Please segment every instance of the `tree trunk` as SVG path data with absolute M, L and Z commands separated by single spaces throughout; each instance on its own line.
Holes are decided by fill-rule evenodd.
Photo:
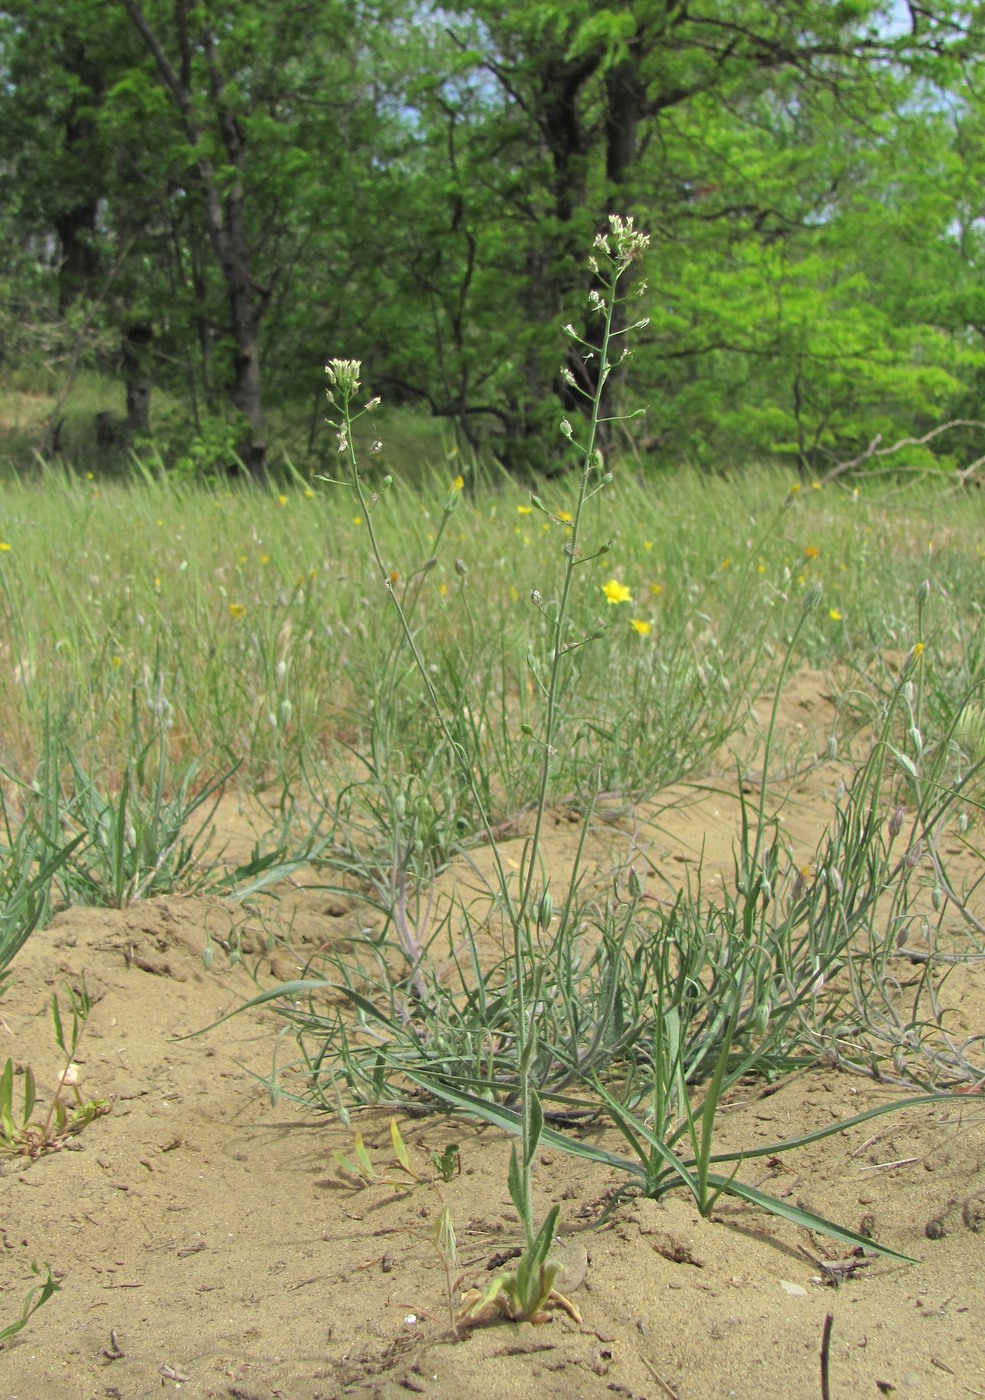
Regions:
M 263 437 L 262 383 L 257 333 L 264 302 L 256 295 L 244 214 L 245 138 L 235 115 L 225 100 L 225 87 L 219 66 L 216 40 L 206 18 L 202 20 L 201 49 L 207 65 L 209 107 L 221 137 L 228 165 L 235 173 L 223 192 L 211 161 L 202 148 L 202 132 L 197 113 L 199 105 L 191 88 L 192 62 L 185 3 L 175 4 L 181 52 L 180 73 L 173 65 L 156 31 L 151 27 L 137 0 L 123 0 L 124 7 L 154 60 L 160 78 L 180 113 L 202 190 L 208 237 L 225 286 L 229 315 L 229 332 L 234 345 L 233 374 L 228 396 L 249 429 L 239 444 L 239 454 L 250 474 L 258 478 L 264 471 L 266 446 Z
M 153 326 L 147 322 L 136 322 L 128 325 L 124 331 L 122 351 L 122 367 L 126 385 L 127 433 L 145 435 L 150 433 L 150 408 L 153 379 L 150 353 L 154 335 Z
M 62 255 L 58 273 L 59 314 L 63 316 L 75 302 L 90 292 L 92 285 L 100 271 L 100 258 L 95 243 L 97 204 L 95 200 L 88 200 L 72 206 L 56 215 L 53 220 Z

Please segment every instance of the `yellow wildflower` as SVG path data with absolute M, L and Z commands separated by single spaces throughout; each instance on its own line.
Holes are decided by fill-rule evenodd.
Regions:
M 362 517 L 357 515 L 352 518 L 352 523 L 356 526 L 360 526 L 362 523 Z
M 573 516 L 571 512 L 566 510 L 558 510 L 558 517 L 562 522 L 569 523 L 573 521 Z
M 631 625 L 640 636 L 645 637 L 649 635 L 652 629 L 652 625 L 649 621 L 636 618 L 631 619 Z
M 532 514 L 532 506 L 528 505 L 519 505 L 517 508 L 518 513 L 522 516 L 526 516 Z
M 649 589 L 651 596 L 657 596 L 662 592 L 664 587 L 662 583 L 656 582 L 650 584 Z
M 279 505 L 283 507 L 287 505 L 288 501 L 288 497 L 283 494 L 278 494 L 278 499 Z
M 625 585 L 613 578 L 602 586 L 602 590 L 610 605 L 615 605 L 625 602 L 633 602 L 631 590 Z
M 805 548 L 805 559 L 812 560 L 818 558 L 820 552 L 818 546 L 810 545 Z
M 232 618 L 237 619 L 241 618 L 246 615 L 247 610 L 245 606 L 239 603 L 234 602 L 229 604 L 229 612 Z
M 829 611 L 829 616 L 832 621 L 837 622 L 841 621 L 843 614 L 836 608 L 831 608 Z
M 450 489 L 454 492 L 461 492 L 464 488 L 464 479 L 462 475 L 458 475 L 453 481 Z
M 7 542 L 0 542 L 0 552 L 9 552 L 11 549 L 11 545 Z

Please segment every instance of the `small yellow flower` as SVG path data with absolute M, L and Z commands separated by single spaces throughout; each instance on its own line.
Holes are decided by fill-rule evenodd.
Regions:
M 533 508 L 529 505 L 519 505 L 517 508 L 518 513 L 522 516 L 527 516 L 531 514 Z
M 758 566 L 758 572 L 761 576 L 766 573 L 766 564 L 761 562 Z
M 303 495 L 307 499 L 313 499 L 315 494 L 313 490 L 309 487 L 305 488 Z
M 245 616 L 247 611 L 246 607 L 239 603 L 229 603 L 229 612 L 232 618 L 239 619 Z
M 94 475 L 90 470 L 86 474 L 86 480 L 90 481 L 94 480 Z
M 352 518 L 352 523 L 356 526 L 360 526 L 362 523 L 362 517 L 357 515 Z
M 732 562 L 730 558 L 727 558 L 722 561 L 721 566 L 722 570 L 726 570 L 730 568 Z
M 633 602 L 631 590 L 625 585 L 613 578 L 602 586 L 602 591 L 610 605 L 615 605 L 625 602 Z
M 644 541 L 643 547 L 646 552 L 650 552 L 652 549 L 652 541 L 646 540 L 648 541 Z
M 153 581 L 154 587 L 156 591 L 160 591 L 161 585 L 161 581 L 159 576 L 155 576 Z
M 817 559 L 820 552 L 818 546 L 810 545 L 805 548 L 805 558 L 809 560 Z
M 400 576 L 398 570 L 392 570 L 388 575 L 389 583 L 394 586 L 399 580 Z
M 462 475 L 458 475 L 453 481 L 450 489 L 454 492 L 461 492 L 464 488 L 464 479 Z
M 664 585 L 658 582 L 650 583 L 649 591 L 652 596 L 658 596 L 663 591 Z
M 565 523 L 569 523 L 573 521 L 573 515 L 570 511 L 564 510 L 558 510 L 558 519 Z
M 918 658 L 923 654 L 925 647 L 922 642 L 917 642 L 912 649 L 912 654 L 914 659 Z
M 812 481 L 812 490 L 819 491 L 822 489 L 822 484 L 817 481 Z
M 278 501 L 281 507 L 287 506 L 288 501 L 288 496 L 279 493 L 278 497 Z
M 264 554 L 259 557 L 259 563 L 262 565 L 267 565 L 270 561 L 270 557 L 268 554 Z
M 11 546 L 8 542 L 0 542 L 0 552 L 8 552 L 11 550 Z
M 116 655 L 111 658 L 111 666 L 115 669 L 119 668 L 122 664 L 122 658 L 118 655 Z
M 448 591 L 448 587 L 446 583 L 442 582 L 439 587 L 439 593 L 441 597 L 447 596 Z
M 631 620 L 631 625 L 640 636 L 645 637 L 649 635 L 652 629 L 652 624 L 646 620 L 635 618 Z
M 836 608 L 831 608 L 829 611 L 829 616 L 832 621 L 839 622 L 842 620 L 842 613 Z
M 799 493 L 801 489 L 800 483 L 796 483 L 792 485 L 790 493 L 791 495 L 795 495 Z

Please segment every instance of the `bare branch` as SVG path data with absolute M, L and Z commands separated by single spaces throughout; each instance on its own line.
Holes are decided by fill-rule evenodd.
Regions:
M 985 429 L 985 422 L 978 420 L 955 419 L 939 425 L 920 438 L 909 437 L 899 440 L 891 446 L 881 447 L 882 434 L 877 434 L 866 449 L 855 458 L 838 463 L 819 480 L 822 486 L 851 471 L 872 459 L 892 455 L 907 446 L 925 445 L 942 433 L 955 427 L 973 427 Z M 985 462 L 985 458 L 979 458 L 967 468 L 957 473 L 960 484 L 966 484 L 978 466 Z

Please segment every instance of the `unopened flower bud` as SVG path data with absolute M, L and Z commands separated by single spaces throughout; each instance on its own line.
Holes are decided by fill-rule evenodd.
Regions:
M 820 603 L 822 595 L 822 583 L 815 581 L 807 591 L 804 597 L 802 605 L 802 615 L 806 616 L 817 609 Z
M 905 809 L 903 804 L 899 804 L 894 810 L 889 820 L 888 826 L 889 838 L 894 839 L 899 835 L 903 825 Z
M 915 595 L 915 600 L 918 607 L 923 607 L 929 599 L 931 588 L 930 580 L 925 579 L 918 585 Z

